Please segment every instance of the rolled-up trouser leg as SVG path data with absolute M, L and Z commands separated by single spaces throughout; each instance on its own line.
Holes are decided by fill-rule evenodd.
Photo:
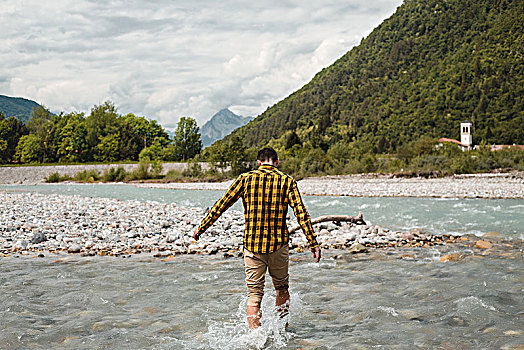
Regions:
M 288 271 L 289 261 L 289 249 L 288 245 L 285 245 L 277 251 L 269 254 L 268 259 L 268 265 L 269 273 L 272 278 L 273 285 L 277 293 L 282 292 L 288 291 L 289 285 L 289 275 Z
M 244 248 L 244 256 L 246 279 L 248 294 L 248 299 L 247 306 L 256 306 L 260 307 L 264 292 L 265 275 L 267 268 L 267 254 L 255 254 Z

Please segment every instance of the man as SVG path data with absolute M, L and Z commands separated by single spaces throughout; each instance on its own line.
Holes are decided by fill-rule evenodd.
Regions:
M 245 218 L 245 227 L 243 243 L 246 280 L 248 292 L 247 315 L 249 328 L 254 329 L 260 326 L 261 312 L 260 308 L 264 290 L 265 274 L 268 269 L 276 292 L 276 302 L 277 310 L 282 318 L 288 314 L 290 297 L 288 289 L 289 279 L 288 269 L 289 259 L 289 250 L 288 245 L 289 235 L 286 223 L 288 204 L 293 208 L 295 215 L 308 240 L 313 256 L 318 263 L 321 257 L 321 251 L 316 239 L 308 212 L 302 200 L 295 180 L 277 169 L 279 162 L 276 151 L 271 148 L 263 148 L 257 154 L 258 169 L 240 175 L 232 184 L 224 195 L 217 201 L 194 233 L 195 240 L 220 217 L 220 215 L 241 197 L 243 202 Z

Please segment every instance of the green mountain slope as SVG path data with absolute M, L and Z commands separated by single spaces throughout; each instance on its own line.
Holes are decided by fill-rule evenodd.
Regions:
M 310 83 L 267 110 L 253 121 L 234 132 L 228 137 L 241 136 L 251 147 L 269 143 L 281 147 L 291 146 L 295 141 L 326 149 L 338 141 L 355 142 L 361 147 L 376 153 L 393 152 L 399 146 L 422 136 L 458 138 L 460 121 L 469 119 L 474 125 L 473 141 L 478 144 L 482 141 L 500 144 L 524 143 L 524 1 L 489 0 L 406 0 L 390 18 L 386 20 L 358 45 L 329 67 L 318 73 Z
M 6 118 L 13 116 L 25 123 L 31 118 L 31 114 L 34 108 L 40 105 L 34 101 L 23 98 L 15 97 L 9 97 L 4 95 L 0 95 L 0 112 L 2 112 Z

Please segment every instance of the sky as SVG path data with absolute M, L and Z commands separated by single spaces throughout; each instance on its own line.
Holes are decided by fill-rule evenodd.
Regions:
M 402 0 L 319 0 L 311 1 L 295 0 L 221 1 L 201 0 L 0 0 L 0 94 L 34 100 L 56 113 L 89 112 L 92 107 L 110 99 L 122 114 L 132 113 L 159 121 L 166 129 L 173 129 L 182 116 L 194 117 L 201 126 L 218 111 L 226 107 L 243 116 L 257 116 L 307 83 L 323 68 L 330 65 L 356 45 L 385 19 L 391 16 Z

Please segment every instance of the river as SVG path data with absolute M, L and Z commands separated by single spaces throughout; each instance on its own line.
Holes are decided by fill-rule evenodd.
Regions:
M 268 278 L 263 308 L 262 329 L 251 334 L 247 330 L 244 313 L 246 302 L 242 259 L 194 255 L 163 259 L 138 254 L 126 259 L 110 257 L 49 256 L 37 259 L 28 256 L 0 258 L 0 348 L 4 349 L 139 349 L 366 349 L 375 348 L 398 349 L 520 349 L 524 343 L 524 288 L 521 238 L 524 231 L 523 200 L 402 198 L 304 197 L 312 217 L 325 214 L 355 214 L 361 209 L 367 221 L 394 229 L 420 228 L 436 233 L 480 234 L 494 230 L 514 244 L 496 243 L 497 254 L 487 254 L 466 246 L 448 245 L 432 248 L 378 250 L 365 254 L 352 255 L 342 251 L 326 251 L 324 260 L 317 264 L 305 253 L 292 255 L 290 266 L 291 304 L 290 329 L 287 333 L 272 312 L 272 289 Z M 177 203 L 181 205 L 206 207 L 212 205 L 221 191 L 176 191 L 138 188 L 122 185 L 38 185 L 34 186 L 1 186 L 0 190 L 64 194 Z M 451 253 L 459 253 L 464 257 L 458 261 L 441 262 L 440 257 Z

